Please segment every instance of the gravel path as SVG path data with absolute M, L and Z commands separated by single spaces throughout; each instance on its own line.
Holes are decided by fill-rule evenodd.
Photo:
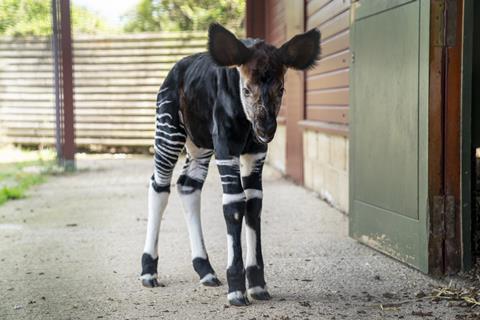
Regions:
M 226 306 L 226 286 L 207 288 L 201 287 L 191 265 L 187 234 L 180 202 L 176 192 L 172 192 L 161 229 L 159 272 L 164 288 L 146 289 L 141 286 L 138 277 L 146 224 L 146 195 L 148 179 L 151 174 L 152 160 L 146 157 L 136 157 L 129 159 L 106 159 L 89 157 L 79 161 L 80 171 L 74 174 L 49 178 L 48 182 L 33 189 L 27 199 L 10 202 L 0 208 L 0 319 L 284 319 L 460 319 L 469 309 L 448 305 L 446 301 L 434 302 L 429 299 L 415 301 L 415 294 L 429 293 L 433 287 L 444 285 L 347 238 L 347 218 L 318 199 L 314 194 L 283 179 L 267 167 L 264 186 L 263 237 L 267 280 L 273 300 L 266 302 L 255 302 L 248 307 L 238 308 Z M 226 252 L 226 232 L 221 209 L 221 190 L 216 168 L 212 167 L 203 192 L 203 221 L 206 244 L 213 266 L 225 284 Z

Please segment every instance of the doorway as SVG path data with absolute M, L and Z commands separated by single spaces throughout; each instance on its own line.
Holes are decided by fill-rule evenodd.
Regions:
M 471 79 L 471 109 L 465 108 L 463 118 L 465 126 L 463 137 L 466 146 L 470 143 L 470 151 L 465 153 L 470 159 L 463 159 L 466 165 L 470 164 L 472 168 L 470 178 L 462 184 L 467 191 L 470 184 L 471 188 L 471 251 L 472 253 L 470 261 L 474 267 L 480 265 L 480 109 L 480 92 L 478 88 L 480 84 L 480 5 L 479 1 L 472 1 L 473 12 L 471 25 L 473 26 L 472 36 Z M 466 261 L 467 266 L 469 261 Z

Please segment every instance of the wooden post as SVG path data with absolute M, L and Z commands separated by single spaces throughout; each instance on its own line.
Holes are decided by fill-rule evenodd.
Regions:
M 70 14 L 70 0 L 52 0 L 53 34 L 53 43 L 55 70 L 55 83 L 57 127 L 57 155 L 60 165 L 64 167 L 67 171 L 71 171 L 75 169 L 75 143 L 74 120 L 73 81 L 73 70 Z
M 246 36 L 250 38 L 256 38 L 265 39 L 266 35 L 266 30 L 265 26 L 266 22 L 266 15 L 265 8 L 266 4 L 265 0 L 247 0 L 246 5 Z
M 287 135 L 286 158 L 286 172 L 297 184 L 303 184 L 303 131 L 299 124 L 300 121 L 304 120 L 305 112 L 305 76 L 303 71 L 288 70 L 286 76 L 286 93 L 285 97 L 286 103 L 286 127 Z M 286 30 L 287 40 L 300 33 L 304 33 L 304 1 L 292 0 L 285 0 Z

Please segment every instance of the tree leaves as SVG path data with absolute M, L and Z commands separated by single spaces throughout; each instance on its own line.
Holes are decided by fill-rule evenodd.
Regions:
M 207 31 L 209 25 L 213 22 L 217 22 L 234 31 L 241 36 L 243 35 L 243 28 L 245 12 L 245 0 L 140 0 L 136 8 L 135 12 L 124 17 L 125 23 L 124 29 L 126 32 L 165 31 L 182 31 L 186 30 L 201 31 Z
M 52 30 L 51 21 L 52 21 L 51 6 L 51 1 L 43 0 L 0 0 L 0 35 L 19 36 L 47 36 L 51 34 Z M 72 5 L 71 11 L 72 23 L 72 29 L 74 33 L 97 33 L 108 30 L 108 26 L 103 22 L 101 18 L 97 16 L 83 7 Z

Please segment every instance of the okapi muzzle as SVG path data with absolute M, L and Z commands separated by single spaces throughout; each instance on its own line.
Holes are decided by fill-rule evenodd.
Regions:
M 210 261 L 203 235 L 201 219 L 201 191 L 209 169 L 210 160 L 214 154 L 222 188 L 222 204 L 227 233 L 227 261 L 226 280 L 228 284 L 227 298 L 230 304 L 237 306 L 248 305 L 249 299 L 268 300 L 270 296 L 265 279 L 261 237 L 261 216 L 263 196 L 262 173 L 269 142 L 273 139 L 277 126 L 277 118 L 284 93 L 284 77 L 288 68 L 303 70 L 313 67 L 320 53 L 320 33 L 316 29 L 294 37 L 279 48 L 258 39 L 239 40 L 230 32 L 218 24 L 212 24 L 209 29 L 208 52 L 192 55 L 177 62 L 167 76 L 158 93 L 156 107 L 156 124 L 154 144 L 154 168 L 148 191 L 148 221 L 146 239 L 142 259 L 141 283 L 148 288 L 161 286 L 157 278 L 159 235 L 160 224 L 169 198 L 172 175 L 180 154 L 186 148 L 186 160 L 177 182 L 177 190 L 182 202 L 190 240 L 192 265 L 203 286 L 221 286 L 220 281 Z M 242 231 L 245 227 L 246 245 L 245 264 L 242 254 Z

